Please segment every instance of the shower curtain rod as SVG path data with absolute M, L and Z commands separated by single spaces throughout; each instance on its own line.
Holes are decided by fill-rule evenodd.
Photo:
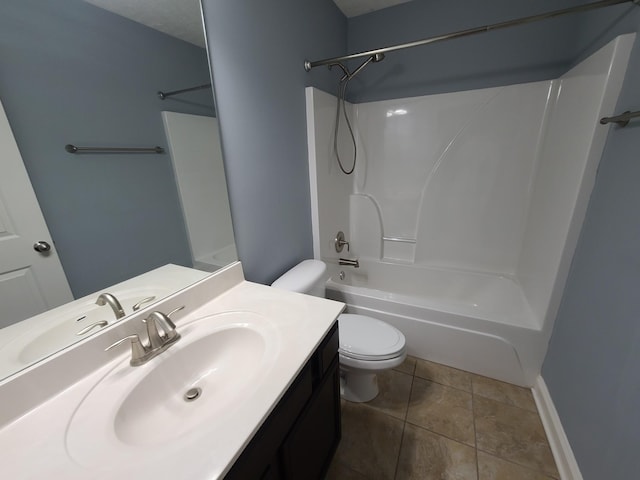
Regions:
M 384 54 L 395 51 L 420 46 L 491 31 L 518 25 L 525 24 L 569 14 L 583 12 L 615 5 L 626 3 L 632 3 L 640 7 L 640 0 L 602 0 L 600 1 L 579 6 L 566 8 L 545 13 L 488 25 L 431 37 L 413 42 L 366 51 L 358 53 L 311 62 L 306 60 L 304 64 L 305 71 L 309 71 L 315 67 L 363 57 L 367 57 L 378 54 Z

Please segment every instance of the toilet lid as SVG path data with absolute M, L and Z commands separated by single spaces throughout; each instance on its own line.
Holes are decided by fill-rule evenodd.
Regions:
M 352 314 L 343 314 L 338 316 L 340 345 L 339 352 L 348 357 L 365 360 L 369 359 L 376 360 L 381 360 L 398 357 L 405 349 L 405 337 L 401 332 L 392 326 L 375 318 Z

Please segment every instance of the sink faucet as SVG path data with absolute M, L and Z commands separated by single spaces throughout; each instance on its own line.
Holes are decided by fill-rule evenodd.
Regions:
M 176 326 L 167 314 L 157 311 L 153 311 L 145 321 L 147 328 L 147 333 L 149 341 L 149 346 L 152 351 L 161 349 L 158 353 L 165 350 L 171 345 L 180 339 L 180 335 L 176 330 Z M 163 333 L 160 333 L 159 326 Z
M 131 355 L 130 366 L 137 366 L 143 365 L 167 349 L 181 338 L 180 334 L 176 330 L 176 324 L 168 317 L 177 311 L 182 310 L 184 305 L 167 314 L 157 311 L 152 312 L 144 321 L 147 327 L 148 343 L 144 343 L 137 334 L 130 335 L 114 343 L 104 350 L 107 351 L 129 341 L 131 344 Z
M 103 306 L 107 304 L 111 307 L 114 312 L 116 319 L 120 319 L 124 317 L 125 313 L 123 308 L 120 303 L 115 296 L 109 293 L 103 293 L 98 296 L 96 301 L 96 305 Z

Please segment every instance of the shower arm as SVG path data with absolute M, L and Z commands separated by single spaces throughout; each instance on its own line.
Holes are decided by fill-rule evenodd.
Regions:
M 337 66 L 341 68 L 344 74 L 340 79 L 340 83 L 351 80 L 353 78 L 372 61 L 375 62 L 381 61 L 384 57 L 384 55 L 371 55 L 363 62 L 352 72 L 349 72 L 348 68 L 344 64 L 340 62 L 335 62 L 327 64 L 330 71 L 333 66 Z
M 507 21 L 431 37 L 413 42 L 381 48 L 338 57 L 330 58 L 312 62 L 307 59 L 304 63 L 304 68 L 308 72 L 315 67 L 324 65 L 339 64 L 341 62 L 364 57 L 373 57 L 395 51 L 434 43 L 447 40 L 463 37 L 519 25 L 526 24 L 574 13 L 578 13 L 625 3 L 631 3 L 640 7 L 640 0 L 602 0 L 596 2 L 530 16 Z M 345 70 L 344 66 L 341 67 Z

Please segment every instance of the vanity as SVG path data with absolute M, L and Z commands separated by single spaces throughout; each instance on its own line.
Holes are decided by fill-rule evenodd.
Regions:
M 345 308 L 342 303 L 285 291 L 245 281 L 241 265 L 238 261 L 54 355 L 0 382 L 0 434 L 2 469 L 4 478 L 93 479 L 133 478 L 144 479 L 319 479 L 325 473 L 340 438 L 340 412 L 337 315 Z M 136 334 L 144 345 L 153 312 L 173 312 L 170 321 L 181 338 L 139 366 L 131 366 L 132 352 L 130 345 Z M 167 337 L 166 326 L 160 330 Z

